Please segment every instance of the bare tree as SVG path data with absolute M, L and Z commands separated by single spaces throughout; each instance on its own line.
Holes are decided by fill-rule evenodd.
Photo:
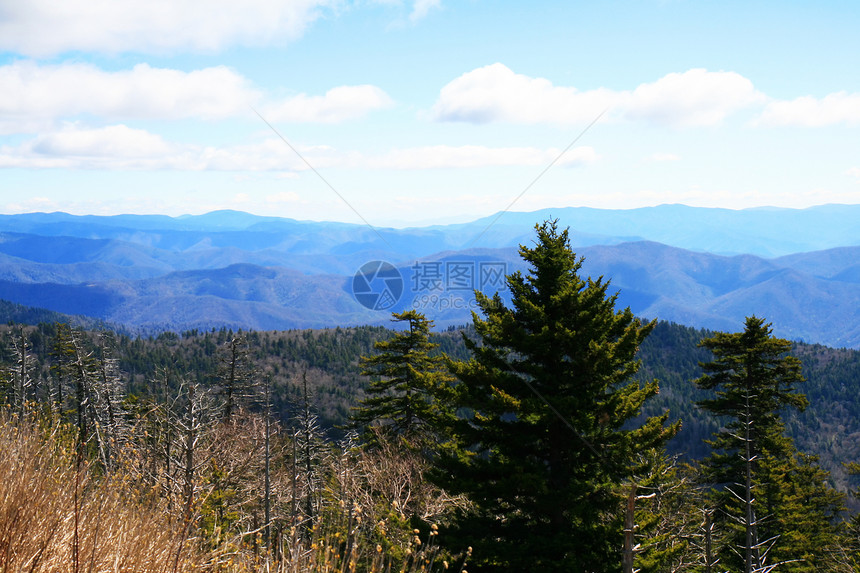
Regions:
M 303 400 L 298 412 L 293 418 L 294 427 L 293 436 L 294 451 L 293 460 L 293 498 L 292 511 L 294 520 L 298 521 L 298 503 L 300 496 L 303 497 L 304 514 L 306 519 L 312 519 L 318 514 L 319 491 L 322 486 L 322 466 L 326 456 L 325 440 L 320 427 L 318 417 L 313 408 L 311 393 L 308 383 L 306 370 L 302 374 L 302 384 Z
M 223 409 L 222 417 L 225 422 L 230 422 L 237 408 L 248 401 L 257 394 L 255 372 L 251 360 L 247 337 L 240 333 L 233 337 L 219 349 L 218 382 L 223 400 Z
M 128 425 L 121 406 L 124 396 L 123 382 L 118 359 L 114 358 L 115 339 L 111 333 L 102 332 L 99 341 L 100 359 L 94 362 L 95 376 L 89 387 L 92 394 L 89 402 L 94 422 L 94 431 L 101 458 L 106 471 L 112 471 L 115 462 L 116 451 L 129 433 Z
M 15 412 L 22 413 L 26 403 L 28 394 L 35 387 L 35 380 L 32 375 L 35 367 L 34 357 L 30 354 L 31 348 L 24 325 L 19 325 L 10 332 L 9 348 L 13 358 L 13 362 L 8 371 L 10 382 L 10 404 Z

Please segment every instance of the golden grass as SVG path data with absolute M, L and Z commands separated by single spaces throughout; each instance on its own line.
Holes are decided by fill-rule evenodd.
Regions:
M 165 573 L 193 572 L 218 573 L 264 572 L 269 573 L 428 572 L 449 569 L 438 548 L 435 526 L 423 542 L 416 531 L 404 542 L 383 548 L 387 534 L 382 526 L 362 520 L 360 507 L 345 513 L 318 516 L 316 526 L 309 532 L 305 524 L 293 528 L 279 538 L 277 551 L 265 550 L 259 530 L 220 539 L 213 548 L 212 538 L 202 539 L 196 509 L 191 519 L 183 519 L 181 507 L 171 515 L 157 487 L 143 492 L 140 480 L 132 478 L 133 472 L 121 468 L 107 476 L 77 459 L 72 431 L 60 424 L 46 425 L 34 417 L 17 418 L 0 409 L 0 573 L 100 573 L 104 572 Z M 466 554 L 450 565 L 450 571 L 464 571 Z
M 78 464 L 60 425 L 43 428 L 31 421 L 19 420 L 3 415 L 0 421 L 0 556 L 0 572 L 133 572 L 192 571 L 205 567 L 208 556 L 199 551 L 194 543 L 182 542 L 180 527 L 172 526 L 158 505 L 144 504 L 138 492 L 121 475 L 94 479 L 85 464 Z

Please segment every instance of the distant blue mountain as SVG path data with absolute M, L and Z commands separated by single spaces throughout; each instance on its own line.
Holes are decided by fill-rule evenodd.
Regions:
M 837 346 L 860 347 L 860 206 L 830 205 L 801 210 L 779 209 L 721 210 L 668 205 L 652 208 L 624 210 L 565 208 L 526 213 L 503 213 L 465 224 L 398 229 L 264 217 L 233 211 L 220 211 L 198 216 L 125 215 L 108 217 L 44 213 L 0 216 L 0 299 L 70 314 L 79 314 L 147 330 L 225 326 L 260 329 L 304 328 L 356 324 L 388 324 L 391 311 L 418 307 L 441 327 L 467 323 L 474 308 L 473 287 L 491 293 L 504 286 L 499 277 L 523 268 L 516 246 L 533 242 L 535 223 L 553 217 L 569 228 L 576 252 L 585 257 L 584 271 L 611 279 L 613 289 L 620 289 L 619 301 L 640 315 L 696 326 L 736 331 L 750 313 L 768 318 L 779 335 Z M 371 261 L 386 261 L 397 267 L 402 283 L 397 296 L 385 290 L 385 277 L 375 277 L 383 303 L 377 311 L 362 305 L 375 297 L 353 297 L 356 271 Z
M 0 231 L 37 235 L 120 240 L 167 250 L 181 251 L 206 246 L 252 250 L 270 249 L 307 254 L 376 251 L 397 259 L 415 258 L 442 251 L 481 247 L 496 248 L 515 246 L 530 240 L 534 223 L 556 217 L 562 226 L 570 227 L 575 247 L 645 240 L 686 249 L 721 254 L 751 254 L 768 257 L 860 245 L 860 205 L 826 205 L 804 209 L 767 208 L 736 210 L 691 207 L 680 205 L 661 206 L 624 210 L 610 210 L 572 207 L 526 212 L 499 213 L 468 223 L 397 229 L 343 223 L 302 221 L 284 218 L 258 216 L 236 211 L 219 211 L 197 216 L 170 217 L 159 215 L 77 216 L 60 213 L 36 213 L 20 215 L 0 215 Z
M 660 205 L 662 206 L 625 210 L 608 210 L 584 208 L 545 209 L 528 213 L 506 213 L 500 217 L 497 224 L 523 226 L 549 218 L 558 218 L 562 224 L 579 233 L 646 240 L 691 250 L 722 254 L 752 254 L 764 257 L 774 257 L 797 253 L 860 245 L 860 205 L 823 205 L 806 209 L 764 208 L 737 210 L 692 207 L 681 205 Z M 474 221 L 471 225 L 488 224 L 494 217 Z

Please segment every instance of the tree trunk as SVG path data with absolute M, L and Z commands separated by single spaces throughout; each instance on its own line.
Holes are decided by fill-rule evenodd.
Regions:
M 622 573 L 633 573 L 634 557 L 634 550 L 635 510 L 637 484 L 633 483 L 630 492 L 628 496 L 624 522 L 624 540 L 622 566 Z

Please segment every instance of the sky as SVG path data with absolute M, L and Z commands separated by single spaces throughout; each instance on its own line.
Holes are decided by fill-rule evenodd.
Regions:
M 767 206 L 799 208 L 829 203 L 860 202 L 860 2 L 635 0 L 606 2 L 474 0 L 62 0 L 0 0 L 0 214 L 63 211 L 75 214 L 200 214 L 223 208 L 296 219 L 402 226 L 464 221 L 506 210 L 522 211 L 573 206 L 624 209 L 671 203 L 737 209 Z

